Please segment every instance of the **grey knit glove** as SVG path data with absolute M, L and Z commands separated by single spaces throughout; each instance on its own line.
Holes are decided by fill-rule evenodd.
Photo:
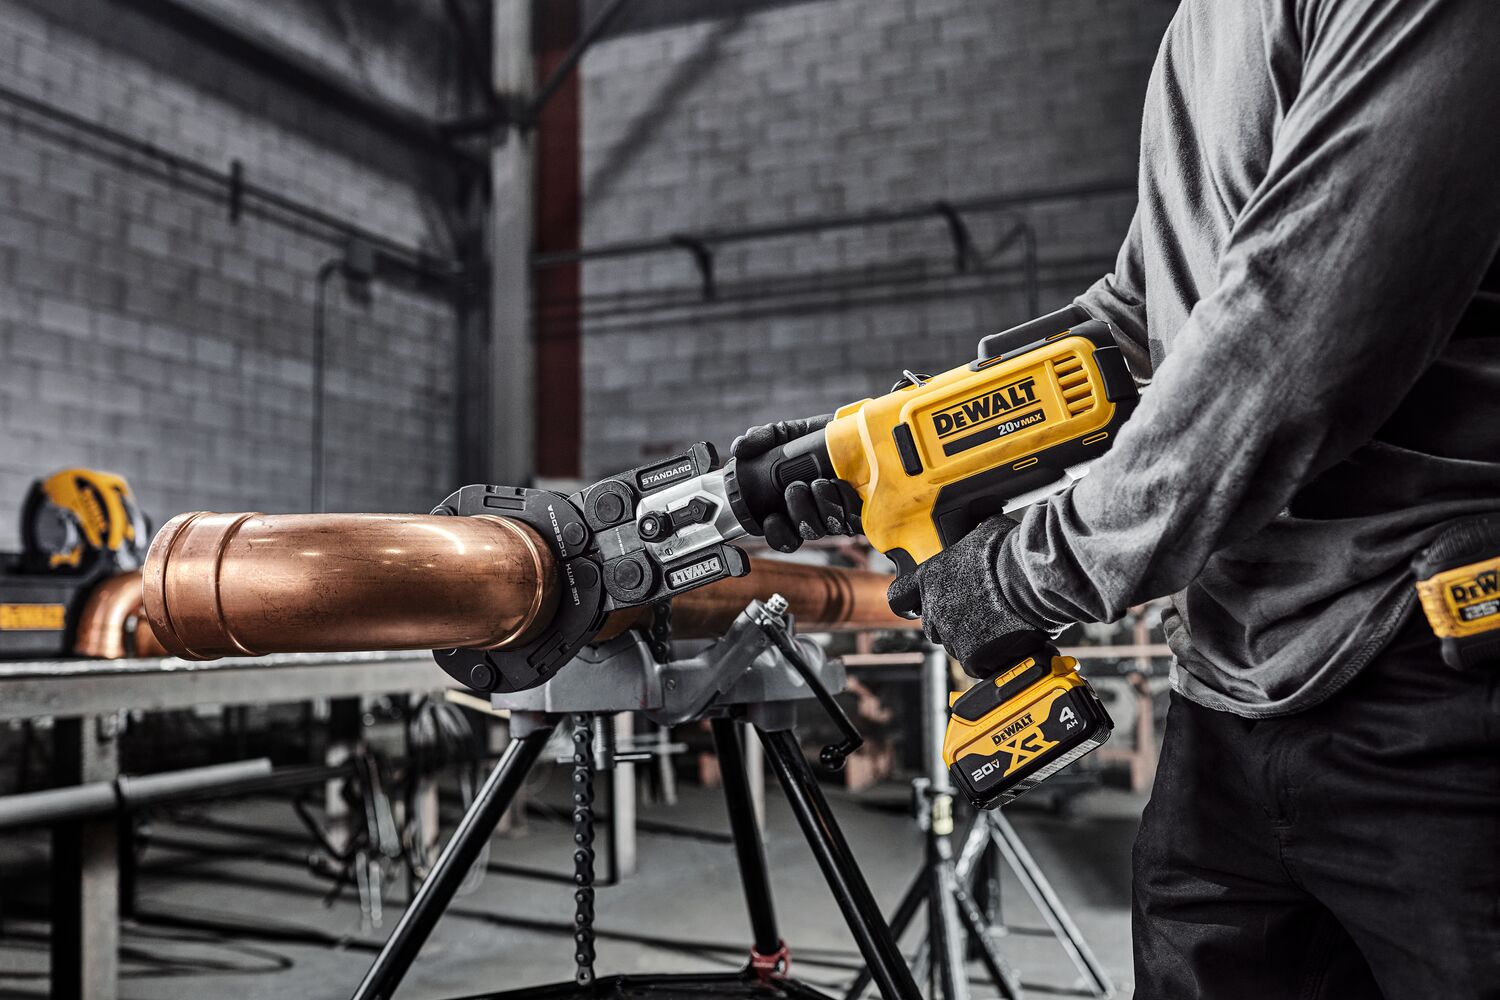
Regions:
M 924 633 L 930 641 L 943 645 L 971 676 L 982 679 L 1034 651 L 1061 631 L 1046 631 L 1019 615 L 1003 595 L 997 574 L 998 545 L 1017 523 L 1003 514 L 986 520 L 957 543 L 921 564 L 915 571 L 898 577 L 888 589 L 888 602 L 898 614 L 921 615 Z

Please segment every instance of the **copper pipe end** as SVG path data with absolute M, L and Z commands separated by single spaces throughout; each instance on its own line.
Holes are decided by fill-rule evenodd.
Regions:
M 758 557 L 751 560 L 751 571 L 746 577 L 726 579 L 676 597 L 672 603 L 672 633 L 679 638 L 713 638 L 723 633 L 752 599 L 765 599 L 778 592 L 786 598 L 800 631 L 858 631 L 878 629 L 911 629 L 918 626 L 891 611 L 885 596 L 892 577 L 867 571 L 814 565 Z M 612 614 L 596 638 L 601 640 L 613 637 L 649 618 L 649 607 Z
M 191 660 L 287 651 L 338 652 L 380 649 L 491 648 L 527 641 L 550 622 L 557 600 L 555 560 L 533 530 L 507 518 L 377 514 L 274 515 L 195 512 L 180 515 L 163 526 L 150 548 L 144 570 L 144 601 L 151 630 L 168 652 Z

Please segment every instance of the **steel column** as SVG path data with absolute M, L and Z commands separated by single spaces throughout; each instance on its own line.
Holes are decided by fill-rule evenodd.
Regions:
M 533 278 L 531 260 L 535 236 L 535 167 L 533 134 L 513 129 L 491 151 L 492 209 L 489 232 L 491 264 L 491 328 L 489 367 L 490 433 L 489 481 L 522 485 L 530 483 L 535 473 L 535 391 L 537 358 L 532 316 Z M 528 100 L 533 89 L 535 72 L 532 50 L 532 0 L 495 0 L 492 9 L 493 31 L 493 80 L 496 93 L 505 101 Z

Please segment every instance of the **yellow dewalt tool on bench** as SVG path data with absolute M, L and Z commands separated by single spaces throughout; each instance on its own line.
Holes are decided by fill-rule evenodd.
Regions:
M 91 594 L 102 580 L 141 567 L 150 538 L 149 523 L 125 480 L 116 474 L 72 467 L 34 481 L 22 505 L 20 532 L 24 547 L 20 553 L 0 553 L 0 658 L 60 656 L 73 653 L 79 622 Z
M 747 533 L 760 534 L 764 515 L 780 509 L 787 485 L 824 478 L 844 480 L 859 496 L 863 529 L 871 543 L 907 572 L 957 541 L 990 516 L 1017 510 L 1076 481 L 1108 446 L 1139 400 L 1137 389 L 1108 325 L 1072 307 L 981 340 L 975 361 L 934 377 L 906 373 L 889 394 L 843 406 L 826 427 L 749 460 L 731 460 L 723 469 L 688 476 L 640 499 L 635 520 L 640 540 L 669 582 L 723 574 L 722 543 Z M 943 754 L 958 785 L 972 802 L 985 807 L 1008 801 L 1107 740 L 1113 726 L 1073 659 L 1061 656 L 1039 636 L 1037 654 L 1015 662 L 964 665 L 971 674 L 990 678 L 954 700 Z

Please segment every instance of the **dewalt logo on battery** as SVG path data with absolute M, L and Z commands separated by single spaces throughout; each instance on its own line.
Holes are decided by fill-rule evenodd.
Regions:
M 937 437 L 942 438 L 986 423 L 1038 402 L 1034 377 L 1029 376 L 966 400 L 933 414 L 932 418 Z
M 997 745 L 1001 745 L 1018 733 L 1034 724 L 1033 715 L 1028 713 L 1008 724 L 998 732 L 992 734 L 992 740 Z

